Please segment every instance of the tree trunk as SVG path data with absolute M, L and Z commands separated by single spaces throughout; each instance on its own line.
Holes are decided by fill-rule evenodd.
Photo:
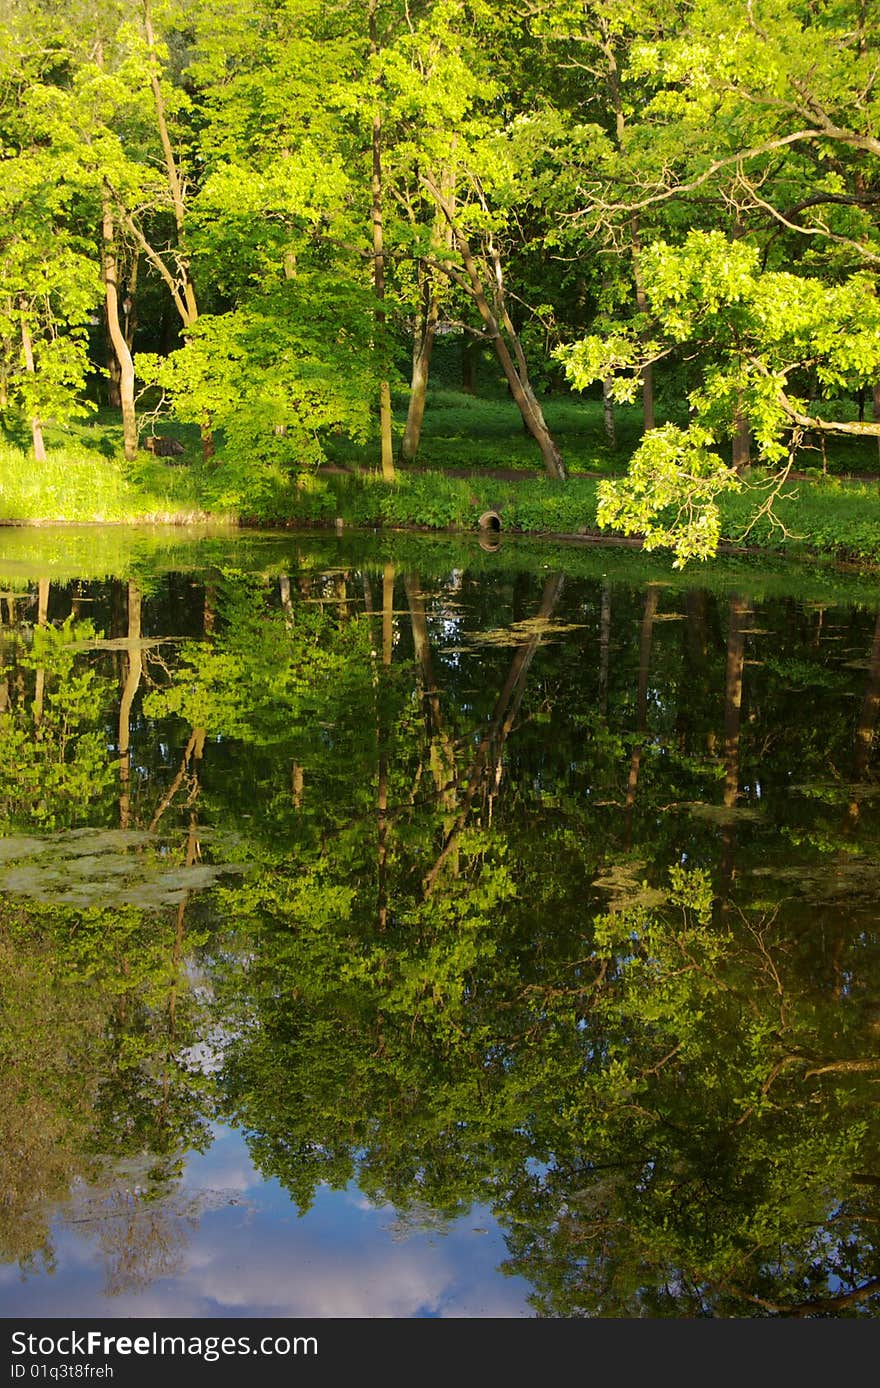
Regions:
M 872 395 L 873 417 L 876 422 L 880 423 L 880 382 L 873 384 Z M 880 435 L 878 435 L 878 451 L 880 451 Z
M 134 370 L 131 352 L 119 320 L 118 265 L 115 247 L 115 229 L 109 194 L 105 194 L 103 202 L 102 234 L 103 242 L 103 267 L 107 324 L 114 352 L 119 366 L 119 391 L 123 425 L 123 435 L 125 458 L 130 461 L 136 457 L 138 448 L 134 393 Z
M 432 291 L 427 311 L 421 323 L 414 350 L 410 397 L 405 428 L 400 450 L 401 462 L 413 462 L 419 449 L 426 400 L 430 362 L 435 340 L 438 315 L 438 305 L 436 296 Z
M 129 582 L 127 599 L 128 613 L 127 629 L 128 645 L 126 652 L 127 671 L 120 701 L 118 727 L 119 772 L 120 782 L 119 813 L 120 829 L 128 829 L 131 819 L 131 800 L 130 795 L 131 761 L 130 747 L 131 735 L 131 716 L 134 700 L 143 675 L 143 656 L 139 644 L 142 628 L 141 622 L 142 600 L 141 590 L 135 582 Z
M 434 182 L 426 178 L 424 182 L 446 218 L 456 247 L 463 260 L 467 278 L 453 273 L 454 281 L 469 292 L 477 307 L 486 329 L 486 337 L 491 341 L 514 399 L 520 411 L 525 427 L 538 444 L 547 474 L 555 480 L 566 481 L 566 472 L 562 456 L 548 428 L 540 405 L 529 380 L 527 364 L 521 343 L 506 308 L 500 258 L 490 243 L 489 250 L 495 284 L 492 307 L 469 241 L 456 221 L 454 206 Z
M 732 466 L 734 471 L 738 473 L 749 467 L 751 459 L 750 447 L 751 439 L 749 422 L 747 417 L 739 407 L 734 416 L 734 431 L 732 447 Z
M 430 364 L 436 337 L 440 308 L 440 302 L 436 287 L 435 271 L 423 260 L 421 266 L 421 280 L 422 300 L 414 346 L 411 388 L 406 424 L 400 452 L 401 460 L 407 463 L 415 458 L 419 447 L 426 400 Z M 452 229 L 441 210 L 437 207 L 434 218 L 433 239 L 438 244 L 447 264 L 453 248 Z M 445 196 L 454 203 L 455 187 L 454 173 L 447 171 L 441 180 L 440 186 Z
M 737 594 L 730 597 L 725 689 L 724 734 L 724 759 L 725 773 L 723 789 L 723 803 L 726 809 L 736 808 L 739 795 L 740 752 L 740 738 L 746 621 L 750 614 L 748 601 Z M 733 879 L 736 844 L 735 822 L 731 819 L 724 827 L 721 869 L 722 880 L 728 890 Z
M 33 377 L 36 373 L 32 343 L 24 305 L 22 304 L 20 317 L 22 345 L 26 371 Z M 30 419 L 35 462 L 46 462 L 46 453 L 41 421 L 38 415 L 34 414 Z
M 646 315 L 650 312 L 641 274 L 639 227 L 638 220 L 634 216 L 632 223 L 633 269 L 636 303 L 639 314 Z M 653 373 L 653 366 L 649 363 L 642 368 L 643 429 L 647 432 L 655 428 L 655 411 Z
M 176 282 L 162 258 L 150 247 L 141 233 L 139 238 L 142 248 L 171 289 L 172 298 L 183 322 L 184 330 L 198 320 L 198 308 L 194 284 L 191 274 L 189 254 L 186 249 L 184 224 L 185 208 L 183 187 L 168 129 L 166 107 L 155 63 L 151 62 L 150 81 L 166 172 L 166 176 L 174 212 L 179 253 L 177 257 L 178 275 Z M 215 447 L 210 418 L 206 417 L 199 423 L 203 455 L 206 460 L 214 456 Z M 145 35 L 152 60 L 154 56 L 155 43 L 148 0 L 144 2 Z
M 611 392 L 611 380 L 606 378 L 602 383 L 603 393 L 603 420 L 606 437 L 611 448 L 616 449 L 617 443 L 613 396 Z
M 386 349 L 385 276 L 383 213 L 382 203 L 381 118 L 377 109 L 372 119 L 372 177 L 371 182 L 372 204 L 372 228 L 374 271 L 374 292 L 377 303 L 375 314 L 377 348 L 383 359 L 382 366 L 384 373 L 385 367 L 384 357 Z M 390 382 L 383 378 L 380 382 L 380 437 L 382 478 L 386 481 L 393 481 L 395 474 L 393 452 Z M 375 55 L 378 51 L 376 20 L 376 0 L 372 0 L 369 13 L 369 23 L 371 52 Z
M 114 350 L 109 325 L 105 294 L 104 315 L 106 368 L 108 377 L 107 390 L 107 403 L 110 408 L 121 410 L 122 401 L 120 383 L 121 373 L 118 359 Z
M 465 334 L 462 342 L 461 361 L 461 388 L 462 392 L 473 396 L 477 396 L 477 367 L 481 339 Z
M 617 147 L 622 150 L 625 142 L 626 118 L 620 83 L 620 74 L 615 45 L 615 36 L 611 28 L 608 17 L 600 15 L 598 21 L 600 44 L 606 60 L 606 78 L 614 116 Z M 640 270 L 640 228 L 638 216 L 634 214 L 630 220 L 632 268 L 637 310 L 641 314 L 648 314 L 648 305 Z M 655 427 L 653 367 L 649 364 L 642 369 L 643 428 L 646 433 Z

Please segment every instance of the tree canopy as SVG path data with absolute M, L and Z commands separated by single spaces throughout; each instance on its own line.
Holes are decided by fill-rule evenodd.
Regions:
M 672 548 L 679 562 L 714 552 L 719 492 L 752 484 L 751 468 L 784 470 L 807 440 L 880 434 L 863 406 L 877 384 L 877 27 L 871 8 L 856 0 L 832 5 L 796 0 L 644 0 L 624 13 L 618 4 L 539 0 L 527 7 L 462 0 L 323 5 L 307 0 L 237 7 L 222 0 L 119 0 L 95 14 L 68 0 L 38 5 L 22 0 L 4 7 L 0 77 L 0 409 L 9 428 L 22 420 L 42 458 L 44 422 L 64 421 L 106 399 L 122 408 L 127 458 L 136 456 L 139 398 L 199 428 L 206 458 L 217 452 L 218 498 L 239 503 L 316 466 L 334 437 L 380 448 L 382 477 L 417 458 L 434 344 L 440 334 L 460 343 L 488 349 L 550 477 L 564 481 L 567 467 L 541 407 L 544 390 L 601 389 L 612 434 L 614 402 L 641 402 L 645 433 L 628 478 L 605 488 L 599 521 Z M 754 507 L 772 509 L 773 482 Z

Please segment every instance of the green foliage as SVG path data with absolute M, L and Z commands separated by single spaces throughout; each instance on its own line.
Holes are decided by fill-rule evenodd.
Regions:
M 76 661 L 76 645 L 97 636 L 91 622 L 69 620 L 61 627 L 34 628 L 31 649 L 18 656 L 15 667 L 33 672 L 43 683 L 39 703 L 20 695 L 0 717 L 0 813 L 10 826 L 60 827 L 76 822 L 85 807 L 102 804 L 114 779 L 113 769 L 107 764 L 106 737 L 102 724 L 102 704 L 106 698 L 110 683 L 93 669 Z
M 221 509 L 262 508 L 290 474 L 312 469 L 325 458 L 322 438 L 332 431 L 362 441 L 368 428 L 374 366 L 351 318 L 352 307 L 341 293 L 333 294 L 325 276 L 319 289 L 300 278 L 283 284 L 243 308 L 220 315 L 203 315 L 191 330 L 185 346 L 164 360 L 139 354 L 137 367 L 143 379 L 171 393 L 177 418 L 190 424 L 209 419 L 223 439 L 216 472 L 207 483 L 211 506 Z
M 598 485 L 597 525 L 604 528 L 643 535 L 645 549 L 672 548 L 677 568 L 692 558 L 705 559 L 715 554 L 722 529 L 717 498 L 726 491 L 738 490 L 743 483 L 711 449 L 712 435 L 694 424 L 685 433 L 671 424 L 649 432 L 632 459 L 627 479 L 618 483 L 605 481 Z
M 635 452 L 625 481 L 601 484 L 598 516 L 600 526 L 644 535 L 647 547 L 671 547 L 677 564 L 714 555 L 721 533 L 717 500 L 723 492 L 741 488 L 741 479 L 712 449 L 719 440 L 734 432 L 738 418 L 746 418 L 764 465 L 779 465 L 789 454 L 788 436 L 796 426 L 813 422 L 809 402 L 792 394 L 797 376 L 810 368 L 825 395 L 869 384 L 880 368 L 880 310 L 865 276 L 854 276 L 838 287 L 790 274 L 760 270 L 758 248 L 741 241 L 729 241 L 722 233 L 693 231 L 677 249 L 659 241 L 644 251 L 640 263 L 656 329 L 667 350 L 686 348 L 701 355 L 703 381 L 688 394 L 694 421 L 685 432 L 670 424 L 649 434 Z M 573 384 L 581 389 L 606 376 L 618 381 L 617 396 L 632 400 L 643 364 L 658 354 L 659 346 L 630 328 L 608 338 L 591 337 L 558 353 Z

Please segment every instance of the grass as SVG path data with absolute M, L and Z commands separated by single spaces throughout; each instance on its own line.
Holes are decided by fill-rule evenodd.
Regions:
M 220 456 L 205 464 L 195 429 L 163 422 L 161 433 L 179 438 L 186 452 L 171 462 L 142 451 L 132 464 L 122 459 L 120 423 L 115 412 L 99 411 L 69 430 L 46 430 L 48 462 L 35 466 L 21 431 L 0 442 L 0 522 L 118 522 L 183 523 L 238 520 L 261 525 L 329 524 L 341 517 L 347 524 L 375 528 L 475 529 L 484 510 L 498 510 L 505 532 L 584 535 L 595 531 L 597 477 L 622 473 L 641 432 L 640 411 L 617 409 L 618 447 L 612 450 L 604 433 L 601 401 L 568 397 L 550 398 L 545 417 L 566 456 L 571 481 L 558 484 L 544 476 L 535 445 L 524 433 L 514 402 L 500 394 L 477 398 L 441 387 L 430 394 L 418 467 L 399 469 L 396 482 L 389 487 L 377 479 L 377 446 L 331 441 L 330 459 L 353 467 L 353 473 L 264 477 L 259 501 L 212 507 L 210 499 L 235 494 Z M 782 529 L 764 519 L 748 533 L 747 544 L 799 553 L 813 552 L 872 563 L 880 562 L 880 482 L 843 482 L 839 473 L 877 470 L 875 442 L 842 440 L 828 447 L 828 477 L 815 470 L 809 480 L 792 483 L 776 508 Z M 743 537 L 756 502 L 742 494 L 723 499 L 723 536 L 734 544 Z M 402 428 L 406 397 L 395 400 L 395 418 Z M 817 455 L 806 453 L 804 462 L 817 461 Z
M 208 518 L 202 503 L 201 456 L 190 439 L 185 455 L 171 464 L 144 451 L 130 464 L 124 458 L 118 412 L 102 411 L 66 429 L 46 427 L 47 461 L 37 464 L 32 458 L 29 439 L 20 429 L 8 429 L 0 437 L 0 522 L 35 522 L 112 523 L 126 522 L 185 523 Z M 162 433 L 183 433 L 169 428 Z
M 510 396 L 473 397 L 454 390 L 441 388 L 430 392 L 424 418 L 421 445 L 415 468 L 432 471 L 515 470 L 533 474 L 542 472 L 542 463 L 534 440 L 525 432 L 519 411 Z M 565 396 L 545 401 L 544 415 L 572 475 L 623 471 L 641 432 L 641 412 L 634 409 L 617 412 L 617 448 L 611 448 L 605 431 L 601 402 Z M 365 446 L 332 439 L 327 447 L 332 461 L 350 466 L 361 465 L 378 450 L 378 436 Z M 406 394 L 393 396 L 397 443 L 402 433 L 407 405 Z
M 746 543 L 794 553 L 805 550 L 833 554 L 845 559 L 880 563 L 880 479 L 861 482 L 819 476 L 789 484 L 773 509 L 779 524 L 774 524 L 762 517 L 747 534 Z M 722 510 L 724 536 L 735 542 L 742 538 L 754 510 L 754 493 L 743 492 L 724 498 Z
M 491 396 L 472 397 L 455 390 L 440 388 L 429 392 L 417 468 L 448 472 L 505 469 L 540 475 L 543 469 L 535 442 L 525 431 L 515 402 L 496 388 Z M 601 400 L 583 396 L 550 396 L 542 403 L 546 421 L 563 454 L 570 475 L 622 474 L 642 435 L 642 408 L 615 406 L 616 446 L 612 447 L 606 434 Z M 829 476 L 876 472 L 880 463 L 876 441 L 841 437 L 828 441 L 826 464 Z M 355 445 L 343 440 L 327 441 L 331 461 L 351 466 L 372 466 L 379 452 L 378 432 L 366 445 Z M 822 461 L 818 448 L 802 448 L 796 467 L 822 475 Z M 405 393 L 393 397 L 396 443 L 402 434 L 408 400 Z M 855 418 L 855 407 L 840 402 L 823 410 L 828 417 Z M 661 405 L 658 410 L 658 423 L 666 419 Z

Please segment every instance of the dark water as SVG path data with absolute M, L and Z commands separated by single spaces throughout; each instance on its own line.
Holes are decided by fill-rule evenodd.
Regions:
M 684 576 L 627 553 L 306 537 L 210 537 L 191 545 L 94 533 L 0 545 L 0 979 L 0 1309 L 3 1315 L 873 1317 L 880 1306 L 880 976 L 877 722 L 880 711 L 880 596 L 871 582 L 832 573 L 723 567 Z

